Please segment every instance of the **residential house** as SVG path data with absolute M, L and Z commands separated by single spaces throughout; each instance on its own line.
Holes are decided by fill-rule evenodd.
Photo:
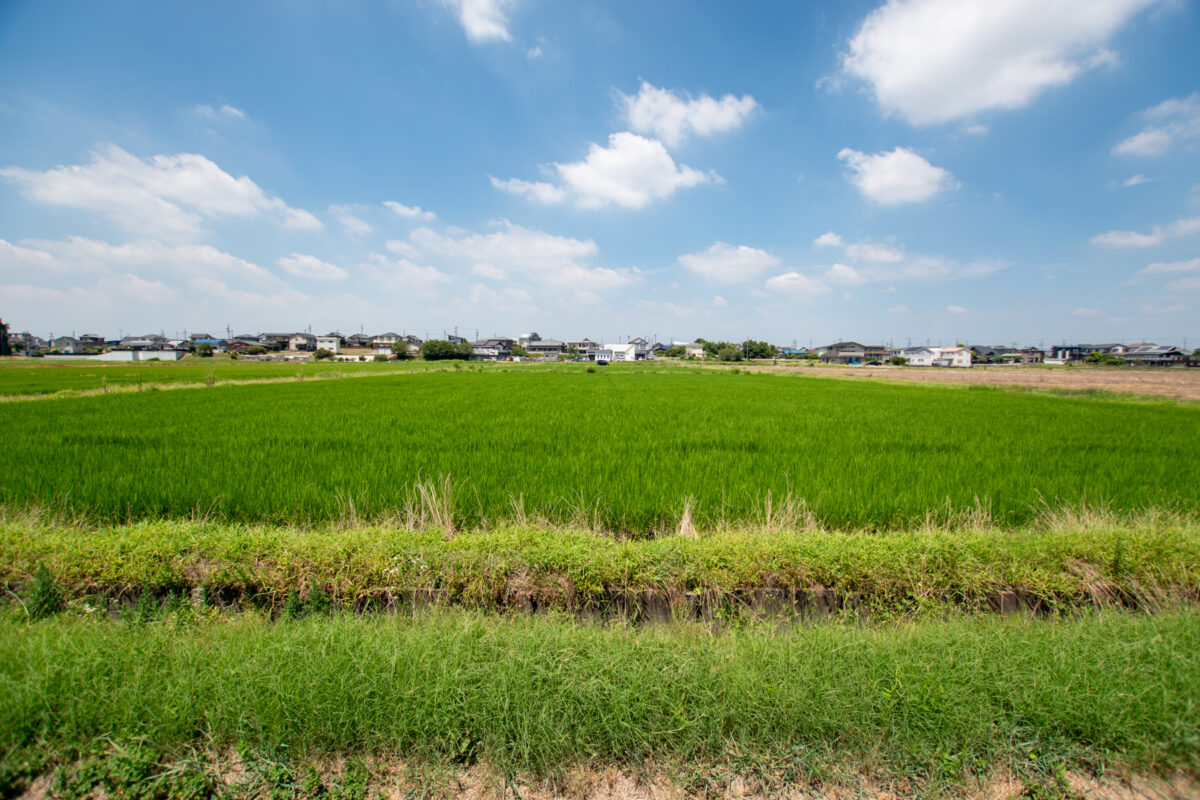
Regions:
M 393 332 L 388 332 L 371 337 L 371 345 L 377 348 L 389 348 L 403 338 L 401 335 Z
M 581 354 L 585 354 L 601 346 L 597 343 L 586 338 L 581 340 L 569 340 L 565 343 L 567 350 L 577 352 Z
M 316 337 L 316 349 L 320 350 L 322 349 L 327 350 L 336 355 L 341 352 L 342 340 L 341 336 L 335 333 Z
M 316 350 L 316 337 L 308 333 L 300 332 L 289 335 L 288 340 L 288 349 L 292 351 L 306 351 L 310 352 Z
M 83 354 L 83 345 L 77 338 L 69 336 L 63 336 L 52 339 L 50 343 L 51 349 L 56 350 L 63 354 Z
M 513 343 L 512 339 L 496 338 L 490 338 L 472 343 L 473 352 L 471 357 L 471 361 L 491 361 L 506 360 L 511 354 Z
M 935 349 L 927 346 L 912 347 L 902 348 L 895 354 L 905 359 L 906 366 L 926 367 L 930 367 L 934 366 L 934 361 L 937 354 Z
M 528 345 L 532 342 L 537 342 L 542 340 L 539 334 L 535 332 L 525 333 L 519 335 L 516 342 L 523 348 L 528 349 Z
M 934 352 L 933 367 L 945 367 L 966 368 L 972 366 L 972 351 L 969 347 L 957 346 L 955 347 L 946 347 L 932 348 Z
M 1189 358 L 1188 354 L 1181 349 L 1173 346 L 1163 345 L 1147 344 L 1130 348 L 1123 356 L 1127 364 L 1138 366 L 1157 366 L 1166 367 L 1187 365 Z
M 820 358 L 821 363 L 855 365 L 874 362 L 881 363 L 888 358 L 888 349 L 880 345 L 865 345 L 855 342 L 839 342 L 825 347 L 821 353 Z
M 123 349 L 136 350 L 161 350 L 166 348 L 167 344 L 167 339 L 161 335 L 150 334 L 143 336 L 127 336 L 121 339 L 118 346 Z
M 524 346 L 527 353 L 531 356 L 557 356 L 562 354 L 565 350 L 565 343 L 561 341 L 549 339 L 544 340 L 539 337 L 537 340 L 530 340 L 528 344 Z
M 103 336 L 96 334 L 85 334 L 79 337 L 79 340 L 84 347 L 97 348 L 102 348 L 106 346 L 107 342 Z
M 212 348 L 212 352 L 217 353 L 225 353 L 229 348 L 229 342 L 223 339 L 211 338 L 206 338 L 192 339 L 190 343 L 198 349 L 201 345 L 207 345 Z
M 704 359 L 706 356 L 706 351 L 703 345 L 698 343 L 693 342 L 684 345 L 685 351 L 684 350 L 685 357 L 689 358 Z
M 351 348 L 370 348 L 372 345 L 372 339 L 364 334 L 358 333 L 345 337 L 345 346 Z
M 588 360 L 609 362 L 618 361 L 643 361 L 652 358 L 651 352 L 647 346 L 638 344 L 636 340 L 631 342 L 614 344 L 608 343 L 604 344 L 599 348 L 590 352 L 588 356 Z
M 279 351 L 289 349 L 292 334 L 286 333 L 263 333 L 258 336 L 259 344 L 272 351 Z

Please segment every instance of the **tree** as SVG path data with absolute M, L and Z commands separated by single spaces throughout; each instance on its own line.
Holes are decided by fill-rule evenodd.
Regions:
M 403 361 L 414 358 L 414 355 L 410 349 L 407 341 L 401 340 L 391 344 L 391 351 L 395 359 Z
M 765 341 L 747 340 L 741 345 L 742 356 L 748 359 L 763 358 L 774 358 L 778 353 L 778 349 L 774 346 Z
M 889 359 L 889 363 L 893 365 L 902 366 L 907 364 L 907 358 L 900 356 L 894 356 Z
M 11 355 L 11 350 L 9 340 L 9 324 L 7 323 L 0 322 L 0 356 L 6 356 Z
M 421 349 L 423 358 L 430 361 L 441 360 L 468 360 L 473 352 L 471 345 L 467 343 L 456 344 L 445 340 L 429 340 L 424 342 Z
M 524 347 L 518 344 L 514 344 L 511 351 L 511 355 L 515 357 L 523 357 L 527 356 L 527 352 Z
M 211 344 L 203 343 L 198 346 L 196 350 L 198 356 L 202 358 L 209 358 L 213 357 L 213 348 Z
M 742 360 L 742 354 L 736 345 L 726 343 L 722 343 L 721 347 L 716 351 L 716 356 L 719 361 L 735 362 Z
M 267 347 L 259 345 L 255 345 L 250 347 L 245 350 L 245 355 L 262 355 L 268 353 Z
M 322 360 L 328 360 L 332 359 L 334 354 L 330 350 L 323 348 L 315 350 L 314 355 L 314 359 L 319 361 Z
M 663 356 L 674 358 L 683 358 L 686 354 L 686 347 L 683 345 L 673 345 L 663 352 Z

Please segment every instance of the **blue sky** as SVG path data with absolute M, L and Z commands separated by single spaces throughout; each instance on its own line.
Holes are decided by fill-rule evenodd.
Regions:
M 689 1 L 415 0 L 408 2 L 6 2 L 0 3 L 0 317 L 34 333 L 327 330 L 510 335 L 533 329 L 552 337 L 763 338 L 782 344 L 848 340 L 905 342 L 1200 341 L 1200 7 L 1184 0 L 928 0 L 728 4 Z

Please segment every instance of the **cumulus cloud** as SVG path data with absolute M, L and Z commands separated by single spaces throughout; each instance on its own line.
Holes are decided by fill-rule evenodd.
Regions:
M 322 224 L 306 211 L 291 208 L 281 199 L 267 193 L 246 176 L 234 177 L 203 156 L 195 154 L 158 155 L 142 160 L 113 145 L 109 145 L 92 153 L 91 164 L 61 166 L 41 172 L 14 167 L 0 168 L 0 177 L 20 185 L 25 196 L 34 202 L 101 213 L 115 223 L 142 236 L 168 240 L 191 239 L 200 235 L 202 219 L 229 216 L 250 217 L 265 213 L 274 215 L 289 228 L 319 228 Z
M 409 242 L 420 254 L 465 262 L 474 266 L 483 265 L 512 274 L 517 274 L 543 285 L 595 291 L 621 288 L 642 281 L 639 270 L 628 268 L 593 267 L 584 263 L 599 253 L 594 239 L 582 240 L 550 234 L 501 221 L 496 226 L 500 229 L 490 233 L 439 233 L 427 227 L 417 229 L 409 236 Z
M 834 264 L 825 273 L 825 280 L 831 283 L 847 285 L 859 285 L 864 283 L 868 280 L 865 276 L 852 266 L 841 264 Z
M 1072 309 L 1070 313 L 1075 316 L 1088 317 L 1102 316 L 1104 312 L 1100 310 L 1086 307 L 1077 307 Z
M 508 29 L 508 23 L 504 10 L 511 4 L 505 0 L 443 0 L 455 12 L 469 40 L 474 43 L 493 41 L 511 41 L 512 37 Z
M 1150 179 L 1139 173 L 1132 176 L 1121 183 L 1121 188 L 1128 188 L 1149 182 Z
M 950 313 L 957 314 L 963 314 L 967 312 L 967 309 L 963 307 L 955 305 L 946 305 L 946 311 Z
M 1180 141 L 1200 138 L 1200 93 L 1194 93 L 1187 97 L 1169 99 L 1139 114 L 1146 126 L 1139 132 L 1115 145 L 1112 149 L 1113 155 L 1142 156 L 1155 156 L 1164 154 Z
M 831 231 L 829 231 L 817 237 L 814 241 L 814 245 L 818 247 L 841 247 L 843 244 L 843 238 L 839 235 Z
M 346 233 L 355 236 L 360 236 L 371 232 L 372 228 L 368 223 L 353 214 L 351 208 L 345 205 L 331 205 L 328 210 L 339 222 Z
M 838 153 L 838 158 L 846 163 L 851 172 L 847 177 L 865 197 L 882 206 L 892 206 L 926 201 L 941 191 L 958 185 L 949 171 L 931 164 L 918 154 L 906 148 L 898 147 L 889 152 L 883 152 L 869 155 L 846 147 Z
M 791 271 L 769 278 L 764 285 L 768 291 L 789 296 L 796 299 L 809 298 L 829 293 L 831 289 L 820 280 L 807 276 L 795 271 Z
M 1092 243 L 1108 247 L 1150 247 L 1159 245 L 1168 239 L 1186 236 L 1200 232 L 1200 216 L 1177 220 L 1167 225 L 1155 226 L 1150 233 L 1141 233 L 1134 231 L 1109 231 L 1091 238 Z
M 629 132 L 611 134 L 607 148 L 593 142 L 585 159 L 577 162 L 552 164 L 551 169 L 561 181 L 560 185 L 514 179 L 507 180 L 491 179 L 494 188 L 512 193 L 525 195 L 543 203 L 559 203 L 571 198 L 579 208 L 600 208 L 610 204 L 638 210 L 653 201 L 667 198 L 679 189 L 722 180 L 714 173 L 705 173 L 685 165 L 677 165 L 661 142 Z
M 936 125 L 992 110 L 1021 108 L 1047 89 L 1066 85 L 1088 69 L 1113 63 L 1114 55 L 1103 45 L 1138 12 L 1157 0 L 891 0 L 867 16 L 851 39 L 841 61 L 844 74 L 867 82 L 884 113 L 898 115 L 914 125 Z
M 735 246 L 722 242 L 716 242 L 704 251 L 679 256 L 678 261 L 682 266 L 709 280 L 722 283 L 732 283 L 753 280 L 767 269 L 776 266 L 780 263 L 778 258 L 763 250 L 743 245 Z
M 395 201 L 384 201 L 383 205 L 391 210 L 399 216 L 424 222 L 433 222 L 436 218 L 436 214 L 431 211 L 427 211 L 418 206 L 408 206 Z
M 277 259 L 276 264 L 287 272 L 297 277 L 320 280 L 343 280 L 349 277 L 348 272 L 342 268 L 319 259 L 311 255 L 296 253 Z
M 210 246 L 188 244 L 170 245 L 148 239 L 115 245 L 107 242 L 76 236 L 63 240 L 24 240 L 20 250 L 38 253 L 37 257 L 44 270 L 70 274 L 90 273 L 113 274 L 126 270 L 137 270 L 143 274 L 202 275 L 221 274 L 243 281 L 270 283 L 278 280 L 271 272 L 255 264 Z M 0 256 L 6 249 L 0 245 Z
M 618 92 L 619 99 L 630 127 L 637 132 L 654 136 L 673 148 L 681 145 L 689 135 L 707 136 L 739 128 L 758 107 L 756 100 L 748 94 L 738 98 L 732 94 L 726 94 L 718 100 L 706 94 L 694 98 L 686 93 L 682 95 L 643 81 L 637 95 L 631 96 Z
M 439 288 L 453 280 L 450 275 L 433 267 L 418 264 L 403 258 L 392 261 L 377 255 L 358 267 L 365 277 L 379 284 L 387 290 L 398 293 L 413 293 L 426 297 L 436 294 Z
M 889 313 L 898 314 L 902 314 L 909 313 L 909 308 L 904 305 L 896 305 L 890 307 L 887 309 Z

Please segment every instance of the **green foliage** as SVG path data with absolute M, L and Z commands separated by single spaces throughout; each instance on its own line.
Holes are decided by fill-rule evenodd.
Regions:
M 256 345 L 246 348 L 245 353 L 247 355 L 263 355 L 268 353 L 268 349 L 264 346 Z
M 211 344 L 203 343 L 196 348 L 197 356 L 203 358 L 213 358 L 213 348 Z
M 1087 364 L 1102 365 L 1123 366 L 1126 362 L 1118 356 L 1097 351 L 1088 354 L 1084 360 Z
M 30 619 L 40 619 L 52 616 L 60 612 L 65 608 L 66 600 L 63 589 L 45 564 L 39 564 L 34 572 L 23 593 L 22 600 L 26 613 Z
M 454 343 L 443 340 L 428 340 L 423 343 L 421 350 L 423 358 L 428 361 L 443 360 L 468 360 L 473 353 L 473 349 L 469 343 Z
M 892 356 L 888 361 L 889 364 L 900 366 L 906 365 L 908 362 L 908 358 L 901 356 Z
M 758 341 L 750 339 L 742 343 L 741 348 L 741 352 L 744 358 L 749 359 L 767 359 L 776 357 L 778 354 L 778 349 L 773 345 L 765 341 Z
M 108 741 L 153 741 L 158 749 L 183 748 L 201 732 L 213 751 L 267 752 L 282 743 L 310 757 L 399 753 L 416 762 L 484 761 L 500 768 L 551 776 L 568 764 L 614 763 L 637 767 L 652 759 L 716 762 L 733 756 L 759 760 L 784 757 L 796 765 L 867 764 L 924 781 L 957 780 L 998 769 L 1025 777 L 1058 765 L 1195 771 L 1200 718 L 1195 712 L 1195 688 L 1200 682 L 1200 613 L 1182 610 L 1158 615 L 1104 613 L 1054 620 L 976 617 L 876 625 L 730 626 L 717 636 L 701 625 L 647 627 L 584 625 L 558 617 L 505 617 L 458 612 L 408 617 L 315 617 L 280 626 L 252 614 L 179 627 L 61 618 L 41 626 L 0 625 L 0 673 L 7 679 L 0 697 L 0 750 L 29 739 L 64 749 Z M 131 798 L 163 772 L 156 750 L 131 748 L 119 769 L 100 763 L 91 782 Z M 247 772 L 292 787 L 305 780 L 283 756 L 247 763 Z M 347 767 L 336 790 L 347 793 L 364 789 L 368 770 L 362 763 Z
M 686 354 L 686 347 L 683 345 L 673 345 L 667 348 L 662 354 L 664 357 L 675 358 L 683 358 Z
M 229 352 L 229 356 L 230 360 L 240 360 L 240 354 L 235 350 Z
M 7 356 L 12 354 L 9 337 L 9 323 L 0 322 L 0 356 Z
M 323 361 L 332 360 L 334 355 L 332 351 L 321 347 L 314 352 L 314 359 L 318 361 Z
M 742 354 L 738 346 L 731 344 L 722 344 L 715 354 L 718 360 L 728 362 L 738 362 L 742 360 Z
M 395 342 L 391 346 L 391 352 L 395 359 L 401 361 L 407 361 L 412 359 L 416 356 L 411 350 L 407 341 L 403 340 Z
M 675 522 L 689 494 L 699 520 L 752 521 L 766 492 L 806 498 L 823 523 L 834 526 L 900 527 L 936 508 L 970 508 L 978 496 L 1004 528 L 1033 520 L 1043 502 L 1110 504 L 1116 510 L 1200 504 L 1199 408 L 1177 404 L 1060 397 L 1001 391 L 762 375 L 746 377 L 683 368 L 658 371 L 615 364 L 602 382 L 576 368 L 433 372 L 371 364 L 358 366 L 406 373 L 372 378 L 226 386 L 203 392 L 131 393 L 40 402 L 0 403 L 0 429 L 21 431 L 0 449 L 0 504 L 65 505 L 90 520 L 185 518 L 199 510 L 239 522 L 338 519 L 345 509 L 330 485 L 354 487 L 357 512 L 370 518 L 390 511 L 417 482 L 448 475 L 462 488 L 457 524 L 508 517 L 514 488 L 524 495 L 527 512 L 566 522 L 593 505 L 598 526 L 641 534 Z M 337 408 L 337 424 L 313 425 L 313 408 Z M 310 375 L 356 365 L 310 365 L 289 374 Z M 672 476 L 652 482 L 618 467 L 634 462 L 643 474 Z M 213 365 L 216 371 L 246 369 L 249 365 Z M 970 426 L 946 425 L 953 418 L 971 418 Z M 214 414 L 238 424 L 213 425 Z M 519 488 L 504 476 L 523 475 Z

